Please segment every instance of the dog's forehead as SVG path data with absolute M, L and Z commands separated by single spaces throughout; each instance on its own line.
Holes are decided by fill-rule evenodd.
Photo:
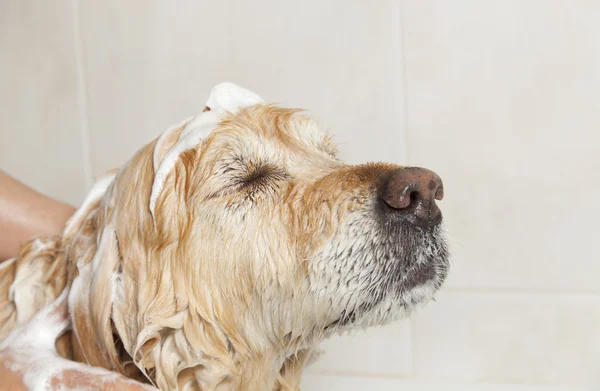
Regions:
M 336 155 L 336 151 L 327 132 L 323 131 L 316 121 L 305 115 L 297 115 L 299 110 L 281 108 L 269 105 L 263 105 L 264 101 L 255 93 L 226 81 L 212 88 L 206 103 L 207 108 L 201 113 L 169 128 L 157 139 L 153 153 L 154 178 L 149 203 L 149 208 L 153 216 L 156 202 L 163 188 L 168 175 L 174 168 L 181 154 L 196 147 L 210 135 L 212 140 L 209 155 L 220 156 L 230 153 L 241 155 L 250 159 L 257 158 L 278 163 L 285 161 L 290 163 L 289 168 L 305 166 L 308 161 L 319 163 Z M 293 156 L 302 156 L 294 162 Z
M 248 158 L 257 157 L 267 160 L 269 156 L 282 156 L 292 159 L 298 158 L 323 157 L 332 158 L 337 152 L 329 132 L 321 127 L 318 122 L 299 110 L 283 108 L 270 105 L 260 105 L 247 110 L 243 110 L 237 115 L 231 117 L 211 135 L 211 141 L 206 147 L 210 149 L 204 151 L 214 159 L 224 155 L 233 154 Z

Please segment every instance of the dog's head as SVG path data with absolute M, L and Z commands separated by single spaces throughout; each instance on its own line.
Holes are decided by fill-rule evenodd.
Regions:
M 258 373 L 263 366 L 275 366 L 279 377 L 297 363 L 297 351 L 309 351 L 320 339 L 337 330 L 384 323 L 407 314 L 414 307 L 429 300 L 442 283 L 448 269 L 448 254 L 436 200 L 442 199 L 442 182 L 436 174 L 424 169 L 379 163 L 354 166 L 342 163 L 330 138 L 315 121 L 298 111 L 264 104 L 256 95 L 226 83 L 215 88 L 203 113 L 169 129 L 159 138 L 141 150 L 114 179 L 105 181 L 108 189 L 97 211 L 86 222 L 94 226 L 96 247 L 79 266 L 71 294 L 76 332 L 108 325 L 135 364 L 161 386 L 235 384 L 231 374 Z M 97 348 L 118 368 L 124 361 L 117 352 L 106 351 L 113 333 Z M 92 292 L 82 299 L 77 296 L 90 287 Z M 99 321 L 92 319 L 99 310 L 105 315 Z M 277 379 L 253 380 L 267 385 Z M 103 312 L 93 306 L 105 306 Z

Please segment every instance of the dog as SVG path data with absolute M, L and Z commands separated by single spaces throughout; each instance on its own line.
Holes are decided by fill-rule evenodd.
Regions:
M 23 246 L 19 257 L 0 266 L 0 339 L 7 348 L 16 340 L 23 342 L 37 316 L 47 316 L 61 306 L 69 310 L 56 324 L 50 344 L 65 359 L 107 369 L 166 390 L 298 390 L 303 368 L 317 356 L 319 343 L 332 334 L 367 326 L 381 325 L 409 315 L 413 309 L 429 301 L 442 284 L 448 272 L 449 256 L 438 201 L 444 196 L 441 178 L 430 170 L 385 163 L 349 165 L 341 161 L 330 135 L 303 111 L 266 104 L 258 95 L 231 83 L 221 83 L 212 89 L 203 112 L 172 127 L 140 150 L 119 170 L 101 177 L 59 237 L 34 239 Z

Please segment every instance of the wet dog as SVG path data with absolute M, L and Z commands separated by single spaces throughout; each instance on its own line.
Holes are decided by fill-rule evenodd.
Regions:
M 59 352 L 67 358 L 116 371 L 134 379 L 149 382 L 162 389 L 235 390 L 296 390 L 304 367 L 312 358 L 320 341 L 337 332 L 358 327 L 383 324 L 408 315 L 416 306 L 426 303 L 440 287 L 448 271 L 448 253 L 442 226 L 442 215 L 435 201 L 443 199 L 443 182 L 433 171 L 378 162 L 355 166 L 342 163 L 330 136 L 302 111 L 267 105 L 256 94 L 226 82 L 213 88 L 203 113 L 175 125 L 140 150 L 123 168 L 100 179 L 59 238 L 40 238 L 25 245 L 20 256 L 0 268 L 0 340 L 27 322 L 63 292 L 72 331 L 59 339 Z

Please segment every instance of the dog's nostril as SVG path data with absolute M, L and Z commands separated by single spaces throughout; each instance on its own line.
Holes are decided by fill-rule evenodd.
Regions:
M 412 191 L 410 194 L 410 204 L 412 204 L 417 201 L 420 197 L 418 192 L 416 191 Z
M 412 215 L 421 221 L 430 222 L 439 220 L 440 210 L 434 201 L 443 199 L 443 185 L 439 176 L 430 170 L 416 167 L 411 167 L 393 171 L 383 183 L 381 197 L 382 201 L 388 206 L 390 211 L 400 211 Z

